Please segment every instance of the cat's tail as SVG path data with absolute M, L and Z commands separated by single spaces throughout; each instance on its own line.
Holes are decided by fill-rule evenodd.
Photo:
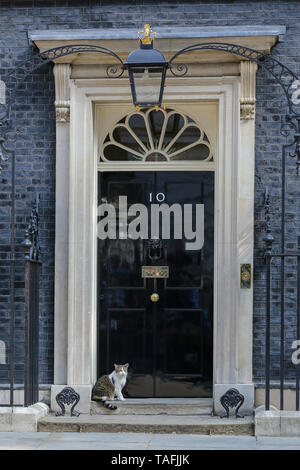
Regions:
M 116 410 L 117 408 L 117 406 L 109 403 L 107 403 L 107 398 L 103 397 L 102 396 L 101 400 L 100 400 L 104 407 L 105 407 L 111 410 Z

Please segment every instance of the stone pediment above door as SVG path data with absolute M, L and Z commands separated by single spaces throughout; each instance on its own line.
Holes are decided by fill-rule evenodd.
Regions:
M 211 26 L 174 28 L 162 27 L 154 28 L 158 35 L 155 41 L 155 47 L 163 52 L 167 60 L 177 51 L 193 44 L 210 42 L 227 43 L 245 46 L 267 54 L 270 53 L 271 49 L 278 41 L 282 41 L 286 30 L 285 26 L 275 25 L 240 25 L 238 26 Z M 112 50 L 125 60 L 130 52 L 138 47 L 137 34 L 137 29 L 100 29 L 76 30 L 46 30 L 29 32 L 29 37 L 42 52 L 55 47 L 73 44 L 82 45 L 93 45 L 105 47 Z M 181 56 L 180 61 L 184 61 L 189 64 L 211 64 L 237 63 L 244 59 L 236 55 L 222 52 L 222 51 L 203 50 L 190 52 L 185 56 Z M 92 53 L 81 53 L 69 55 L 54 61 L 58 63 L 70 63 L 78 65 L 108 64 L 108 55 Z M 139 25 L 141 30 L 143 25 Z

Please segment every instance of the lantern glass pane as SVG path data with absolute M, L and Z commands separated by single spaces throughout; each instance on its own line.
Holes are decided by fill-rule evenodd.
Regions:
M 160 102 L 161 87 L 163 75 L 163 68 L 146 68 L 144 69 L 137 69 L 132 71 L 134 85 L 135 89 L 135 98 L 136 104 L 148 105 L 159 104 Z

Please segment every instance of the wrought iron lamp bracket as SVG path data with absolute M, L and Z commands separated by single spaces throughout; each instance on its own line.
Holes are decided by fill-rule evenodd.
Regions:
M 247 47 L 229 43 L 210 42 L 212 43 L 206 43 L 194 44 L 180 50 L 173 55 L 168 64 L 168 68 L 173 75 L 177 77 L 182 77 L 186 75 L 188 71 L 188 66 L 184 63 L 174 63 L 175 59 L 182 55 L 193 51 L 214 50 L 241 56 L 248 60 L 253 61 L 273 75 L 275 79 L 281 86 L 287 99 L 289 111 L 289 119 L 290 123 L 299 117 L 297 109 L 298 102 L 294 102 L 292 98 L 300 87 L 300 81 L 296 75 L 286 66 L 273 57 L 256 50 Z M 123 74 L 126 68 L 124 63 L 120 57 L 113 51 L 102 46 L 73 44 L 71 45 L 56 47 L 42 52 L 38 52 L 27 60 L 17 66 L 6 78 L 10 78 L 14 80 L 15 86 L 11 89 L 4 113 L 0 111 L 0 139 L 0 146 L 3 145 L 7 132 L 12 129 L 10 118 L 10 108 L 16 91 L 19 85 L 25 77 L 29 75 L 38 68 L 52 61 L 67 55 L 90 52 L 106 54 L 117 60 L 118 64 L 107 66 L 106 73 L 109 78 L 120 78 Z
M 12 105 L 17 91 L 19 87 L 25 78 L 33 73 L 37 69 L 57 59 L 71 54 L 88 53 L 98 53 L 105 54 L 114 58 L 119 63 L 114 65 L 109 65 L 106 69 L 106 74 L 108 78 L 120 78 L 123 74 L 125 70 L 124 64 L 122 60 L 116 53 L 111 50 L 101 46 L 91 45 L 82 45 L 75 44 L 71 45 L 57 47 L 41 52 L 36 52 L 28 59 L 17 65 L 12 72 L 2 77 L 2 80 L 13 83 L 12 87 L 6 90 L 7 96 L 6 105 L 0 105 L 0 161 L 6 161 L 7 159 L 3 152 L 12 154 L 13 150 L 9 149 L 5 144 L 8 139 L 8 133 L 13 131 L 12 123 L 10 118 Z M 0 170 L 1 173 L 1 165 Z
M 202 43 L 191 45 L 176 52 L 169 61 L 168 67 L 171 73 L 177 77 L 182 77 L 186 75 L 188 71 L 188 65 L 184 63 L 173 63 L 179 56 L 194 51 L 213 50 L 238 55 L 250 61 L 257 63 L 258 66 L 268 71 L 275 79 L 282 89 L 286 97 L 288 106 L 289 113 L 281 126 L 281 134 L 287 137 L 292 130 L 294 133 L 294 142 L 290 145 L 295 145 L 295 149 L 294 153 L 290 153 L 291 157 L 297 158 L 296 163 L 296 170 L 297 176 L 299 175 L 300 157 L 300 100 L 298 97 L 300 90 L 300 81 L 294 72 L 286 66 L 273 57 L 259 51 L 247 47 L 229 43 L 224 43 L 212 42 L 210 43 Z
M 257 65 L 272 74 L 275 79 L 281 86 L 287 99 L 290 116 L 297 117 L 299 110 L 300 100 L 291 98 L 297 94 L 300 87 L 300 81 L 294 72 L 275 58 L 271 56 L 254 49 L 244 46 L 229 43 L 213 42 L 201 43 L 191 45 L 184 48 L 175 53 L 169 60 L 169 68 L 174 75 L 179 76 L 187 74 L 188 67 L 187 64 L 182 63 L 178 64 L 173 62 L 180 56 L 193 51 L 213 50 L 238 55 L 246 59 L 257 63 Z M 173 72 L 174 67 L 178 68 L 180 73 Z

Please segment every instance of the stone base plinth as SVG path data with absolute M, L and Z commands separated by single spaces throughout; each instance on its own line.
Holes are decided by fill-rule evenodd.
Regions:
M 300 437 L 300 411 L 295 411 L 277 410 L 274 406 L 270 406 L 270 410 L 265 410 L 265 406 L 259 406 L 255 411 L 255 436 L 284 437 Z
M 213 398 L 214 404 L 213 406 L 214 414 L 219 415 L 224 414 L 225 410 L 221 403 L 220 399 L 228 390 L 232 389 L 236 389 L 240 394 L 244 396 L 244 401 L 242 405 L 239 410 L 239 413 L 246 415 L 252 415 L 254 410 L 254 384 L 214 384 L 214 394 Z M 230 409 L 230 414 L 234 416 L 235 409 L 234 407 Z

